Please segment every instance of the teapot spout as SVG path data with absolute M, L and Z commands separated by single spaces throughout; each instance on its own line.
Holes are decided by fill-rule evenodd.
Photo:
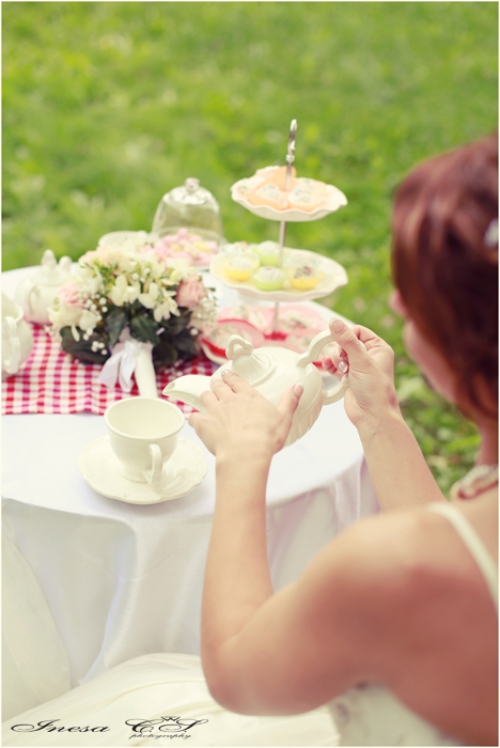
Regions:
M 167 397 L 171 397 L 188 404 L 203 413 L 205 409 L 200 401 L 200 397 L 202 393 L 210 389 L 210 377 L 201 375 L 186 375 L 174 380 L 165 387 L 162 393 Z

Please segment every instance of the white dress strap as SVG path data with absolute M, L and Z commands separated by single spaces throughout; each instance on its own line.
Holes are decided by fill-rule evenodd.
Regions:
M 475 560 L 483 576 L 488 587 L 498 613 L 498 567 L 479 535 L 462 512 L 454 505 L 450 503 L 435 503 L 429 504 L 427 508 L 447 518 L 451 523 Z

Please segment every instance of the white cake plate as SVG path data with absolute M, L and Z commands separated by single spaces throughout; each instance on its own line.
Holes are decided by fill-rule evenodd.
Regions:
M 235 183 L 231 188 L 231 195 L 233 200 L 244 207 L 255 215 L 270 220 L 282 222 L 302 222 L 315 221 L 324 217 L 327 215 L 336 211 L 341 207 L 347 205 L 347 198 L 338 188 L 332 185 L 326 185 L 327 191 L 327 197 L 323 203 L 314 211 L 307 211 L 298 209 L 278 210 L 266 205 L 258 206 L 252 204 L 248 202 L 240 191 L 241 187 L 244 187 L 248 180 L 242 179 Z
M 313 289 L 305 291 L 292 288 L 288 289 L 280 289 L 276 291 L 261 291 L 250 281 L 236 281 L 228 278 L 224 270 L 223 265 L 225 258 L 224 254 L 217 254 L 211 259 L 210 273 L 226 285 L 238 291 L 241 295 L 249 298 L 263 300 L 271 302 L 293 302 L 311 300 L 324 297 L 330 294 L 338 288 L 347 284 L 348 278 L 345 269 L 338 263 L 322 255 L 306 250 L 291 250 L 299 251 L 306 261 L 309 260 L 324 276 Z

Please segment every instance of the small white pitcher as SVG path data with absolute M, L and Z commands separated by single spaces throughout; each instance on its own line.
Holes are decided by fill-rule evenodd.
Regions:
M 23 317 L 23 312 L 22 308 L 2 292 L 2 379 L 6 379 L 18 372 L 21 366 L 27 359 L 33 347 L 33 335 L 30 327 Z

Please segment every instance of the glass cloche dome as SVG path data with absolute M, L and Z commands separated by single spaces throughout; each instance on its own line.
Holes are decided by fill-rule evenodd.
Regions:
M 214 241 L 219 245 L 223 242 L 223 229 L 219 205 L 213 194 L 201 186 L 198 179 L 192 177 L 185 180 L 184 185 L 174 188 L 163 196 L 157 208 L 153 221 L 152 232 L 160 236 L 174 233 L 180 228 L 186 228 L 194 231 L 206 239 Z

